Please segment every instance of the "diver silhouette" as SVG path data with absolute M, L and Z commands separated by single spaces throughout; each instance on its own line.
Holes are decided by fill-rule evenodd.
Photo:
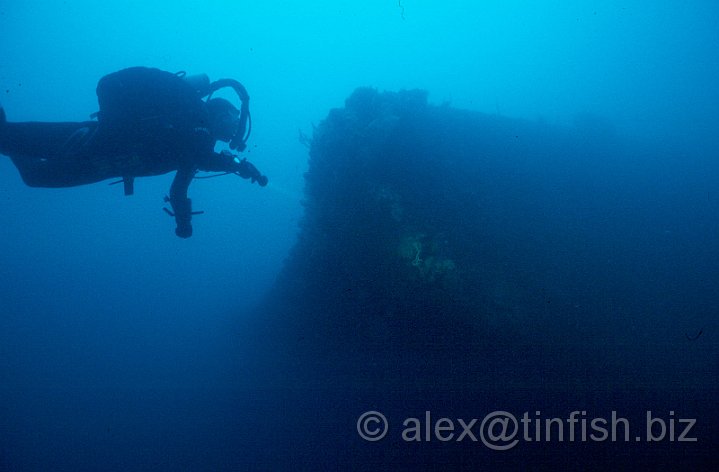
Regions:
M 106 75 L 98 81 L 97 91 L 99 111 L 91 116 L 91 120 L 82 122 L 8 122 L 4 110 L 0 106 L 0 153 L 9 156 L 26 184 L 33 187 L 69 187 L 93 183 L 112 178 L 120 178 L 127 196 L 133 194 L 135 177 L 155 176 L 176 170 L 166 201 L 171 204 L 172 211 L 164 210 L 176 219 L 176 236 L 187 238 L 192 235 L 192 203 L 187 195 L 188 187 L 198 171 L 217 172 L 237 175 L 265 187 L 268 180 L 255 166 L 229 151 L 215 152 L 216 141 L 228 142 L 230 149 L 239 152 L 244 151 L 251 129 L 248 95 L 246 89 L 234 79 L 223 79 L 213 82 L 205 75 L 186 76 L 184 72 L 174 73 L 146 67 L 133 67 Z M 226 99 L 212 97 L 213 93 L 226 86 L 235 91 L 241 103 L 239 110 Z

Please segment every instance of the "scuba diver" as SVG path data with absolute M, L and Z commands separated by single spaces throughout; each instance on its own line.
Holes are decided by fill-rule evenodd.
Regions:
M 264 187 L 269 180 L 245 159 L 240 159 L 230 151 L 214 152 L 216 141 L 228 142 L 230 149 L 240 152 L 244 150 L 251 130 L 248 93 L 237 80 L 225 79 L 211 82 L 206 75 L 186 76 L 184 72 L 174 73 L 143 67 L 131 67 L 100 78 L 97 88 L 99 111 L 91 116 L 91 120 L 83 122 L 7 122 L 4 110 L 0 106 L 0 153 L 10 157 L 27 185 L 34 187 L 68 187 L 93 183 L 112 178 L 120 178 L 127 196 L 133 194 L 135 177 L 153 176 L 176 171 L 166 202 L 170 203 L 172 211 L 162 208 L 176 220 L 176 235 L 186 239 L 192 235 L 192 216 L 202 212 L 194 212 L 186 191 L 198 171 L 221 172 L 215 175 L 234 174 Z M 239 110 L 226 99 L 212 97 L 215 91 L 227 87 L 232 88 L 242 103 Z

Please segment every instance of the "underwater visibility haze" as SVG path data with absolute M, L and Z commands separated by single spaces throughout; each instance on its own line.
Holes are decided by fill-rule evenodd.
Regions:
M 719 126 L 719 7 L 712 2 L 428 1 L 178 2 L 5 1 L 0 6 L 0 101 L 8 122 L 83 122 L 98 110 L 96 85 L 104 75 L 136 65 L 239 80 L 251 96 L 252 133 L 242 154 L 270 179 L 265 188 L 230 175 L 191 183 L 194 234 L 187 240 L 174 235 L 175 221 L 162 211 L 174 173 L 136 179 L 131 197 L 109 181 L 69 188 L 33 188 L 24 184 L 10 158 L 0 155 L 0 273 L 0 471 L 255 470 L 618 470 L 640 467 L 673 470 L 714 470 L 717 464 L 719 349 Z

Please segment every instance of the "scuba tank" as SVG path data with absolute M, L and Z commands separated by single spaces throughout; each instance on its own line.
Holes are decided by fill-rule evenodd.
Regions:
M 204 97 L 210 93 L 210 80 L 207 74 L 201 74 L 189 75 L 185 75 L 181 78 L 187 83 L 197 92 L 200 97 Z

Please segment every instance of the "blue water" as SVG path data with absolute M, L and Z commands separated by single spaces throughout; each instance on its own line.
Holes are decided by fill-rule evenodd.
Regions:
M 68 189 L 41 189 L 25 187 L 9 159 L 0 158 L 0 281 L 0 470 L 472 470 L 546 466 L 554 470 L 643 463 L 710 468 L 719 415 L 716 405 L 719 220 L 719 88 L 719 8 L 712 2 L 570 2 L 370 0 L 359 2 L 26 2 L 8 0 L 0 4 L 0 101 L 10 121 L 82 121 L 97 109 L 95 85 L 104 74 L 135 65 L 238 79 L 252 96 L 253 132 L 245 156 L 271 179 L 266 189 L 231 176 L 194 182 L 189 191 L 196 209 L 206 212 L 194 218 L 194 237 L 183 241 L 174 235 L 174 223 L 161 210 L 173 175 L 138 179 L 131 198 L 106 183 Z M 588 226 L 559 230 L 562 241 L 573 241 L 575 252 L 556 247 L 536 255 L 538 261 L 553 256 L 554 271 L 532 275 L 533 284 L 551 289 L 557 318 L 488 320 L 489 333 L 506 331 L 486 367 L 456 368 L 491 383 L 479 389 L 466 381 L 446 386 L 437 365 L 409 380 L 353 343 L 309 335 L 301 329 L 326 317 L 301 310 L 313 306 L 275 299 L 288 282 L 275 283 L 299 235 L 308 150 L 301 141 L 360 85 L 385 90 L 426 89 L 431 103 L 578 133 L 592 150 L 574 160 L 566 154 L 544 165 L 516 159 L 536 189 L 551 188 L 557 177 L 568 194 L 550 192 L 529 217 L 560 224 L 573 219 L 565 211 L 587 212 Z M 696 443 L 670 443 L 632 448 L 604 444 L 520 445 L 506 454 L 473 444 L 408 443 L 399 436 L 397 422 L 433 410 L 440 416 L 469 419 L 497 410 L 563 415 L 582 408 L 605 418 L 612 409 L 639 423 L 647 410 L 697 419 Z M 376 443 L 361 440 L 355 421 L 366 410 L 384 411 L 393 426 L 387 439 Z M 348 327 L 341 312 L 317 332 L 375 333 L 384 327 Z M 429 348 L 395 353 L 406 366 L 438 355 Z M 630 144 L 616 154 L 596 147 L 604 134 Z M 573 205 L 572 198 L 587 198 L 587 184 L 616 191 Z M 553 229 L 529 219 L 537 240 L 552 239 Z M 496 202 L 495 211 L 512 210 L 509 221 L 524 221 L 514 205 Z M 613 261 L 592 259 L 596 248 L 615 248 Z M 507 374 L 512 356 L 525 359 L 515 378 Z M 544 373 L 524 371 L 534 358 L 546 361 Z M 562 293 L 573 276 L 582 289 Z M 575 370 L 583 372 L 575 384 L 564 380 Z M 607 208 L 612 227 L 598 224 Z M 497 287 L 497 300 L 512 297 Z M 596 285 L 582 285 L 596 274 Z

